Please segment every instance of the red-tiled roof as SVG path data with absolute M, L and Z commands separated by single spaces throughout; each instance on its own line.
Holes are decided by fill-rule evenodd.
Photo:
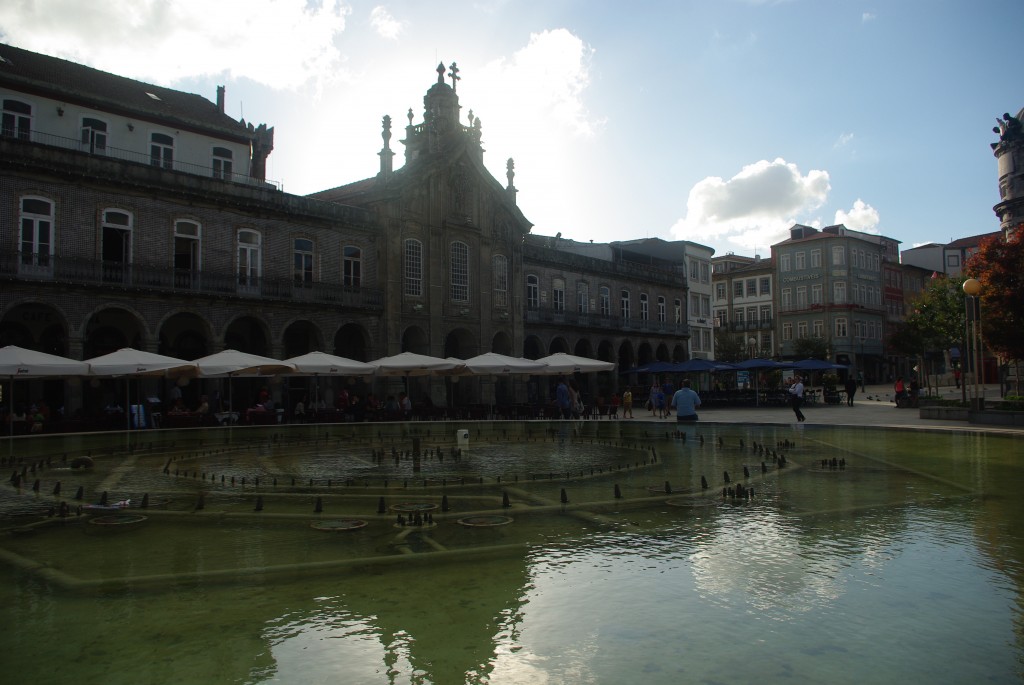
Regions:
M 947 249 L 952 248 L 956 249 L 963 248 L 977 247 L 986 239 L 1003 236 L 1001 231 L 997 231 L 990 233 L 982 234 L 958 239 L 949 243 L 945 246 Z

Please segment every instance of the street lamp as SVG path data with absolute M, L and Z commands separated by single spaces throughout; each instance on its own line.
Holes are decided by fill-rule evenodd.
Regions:
M 962 287 L 966 296 L 965 301 L 966 306 L 967 324 L 971 332 L 970 346 L 971 354 L 971 362 L 974 373 L 974 396 L 972 404 L 973 408 L 979 411 L 982 407 L 982 400 L 980 399 L 981 349 L 979 328 L 981 320 L 980 311 L 980 301 L 979 297 L 982 290 L 982 284 L 976 279 L 970 278 L 964 281 Z
M 747 341 L 749 349 L 749 358 L 753 359 L 755 357 L 757 340 L 753 337 L 749 337 Z

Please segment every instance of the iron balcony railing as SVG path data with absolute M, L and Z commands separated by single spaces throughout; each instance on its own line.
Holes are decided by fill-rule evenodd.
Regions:
M 298 281 L 286 278 L 262 278 L 229 273 L 181 269 L 150 264 L 136 264 L 5 251 L 0 251 L 0 280 L 44 282 L 66 285 L 104 287 L 143 292 L 184 295 L 230 296 L 246 298 L 294 301 L 351 308 L 379 310 L 383 308 L 383 293 L 380 289 L 312 281 Z
M 597 313 L 581 313 L 573 311 L 544 308 L 526 308 L 525 313 L 525 323 L 533 324 L 565 325 L 586 328 L 595 328 L 633 332 L 643 332 L 684 337 L 689 335 L 689 324 L 664 321 L 635 319 Z
M 771 330 L 774 322 L 772 318 L 767 318 L 765 319 L 738 321 L 734 321 L 730 322 L 730 326 L 731 330 L 736 331 Z
M 171 171 L 176 171 L 241 184 L 282 189 L 282 184 L 275 181 L 254 179 L 247 175 L 227 171 L 228 165 L 223 165 L 219 168 L 180 161 L 176 159 L 169 160 L 146 153 L 123 149 L 103 144 L 98 144 L 36 130 L 32 130 L 23 136 L 4 133 L 5 138 L 81 152 L 99 157 L 143 164 Z

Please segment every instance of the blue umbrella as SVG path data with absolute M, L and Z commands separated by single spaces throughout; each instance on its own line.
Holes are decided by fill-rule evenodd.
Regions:
M 808 371 L 820 371 L 838 369 L 847 369 L 847 365 L 838 364 L 818 359 L 805 359 L 793 363 L 791 368 Z
M 683 372 L 710 372 L 732 370 L 736 369 L 734 365 L 726 363 L 703 359 L 692 359 L 676 364 L 674 371 Z
M 737 369 L 745 370 L 760 369 L 792 368 L 790 364 L 784 362 L 780 362 L 770 359 L 764 359 L 757 358 L 750 359 L 734 364 Z

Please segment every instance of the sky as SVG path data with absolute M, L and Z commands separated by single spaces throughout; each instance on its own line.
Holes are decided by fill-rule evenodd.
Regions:
M 423 94 L 437 81 L 437 63 L 458 64 L 462 124 L 471 112 L 481 120 L 485 165 L 503 186 L 508 158 L 514 159 L 518 204 L 537 234 L 597 242 L 653 237 L 711 245 L 717 254 L 770 255 L 770 244 L 786 239 L 794 222 L 819 227 L 836 224 L 901 240 L 903 249 L 998 230 L 996 162 L 991 149 L 997 117 L 1024 108 L 1024 74 L 1017 47 L 1022 15 L 1018 0 L 702 0 L 607 2 L 600 0 L 498 0 L 377 2 L 314 0 L 13 0 L 0 4 L 0 41 L 132 78 L 216 99 L 216 86 L 225 84 L 228 115 L 275 127 L 275 144 L 266 175 L 300 196 L 367 178 L 378 172 L 382 117 L 391 115 L 396 169 L 404 163 L 402 136 L 410 107 L 416 124 L 423 122 Z

